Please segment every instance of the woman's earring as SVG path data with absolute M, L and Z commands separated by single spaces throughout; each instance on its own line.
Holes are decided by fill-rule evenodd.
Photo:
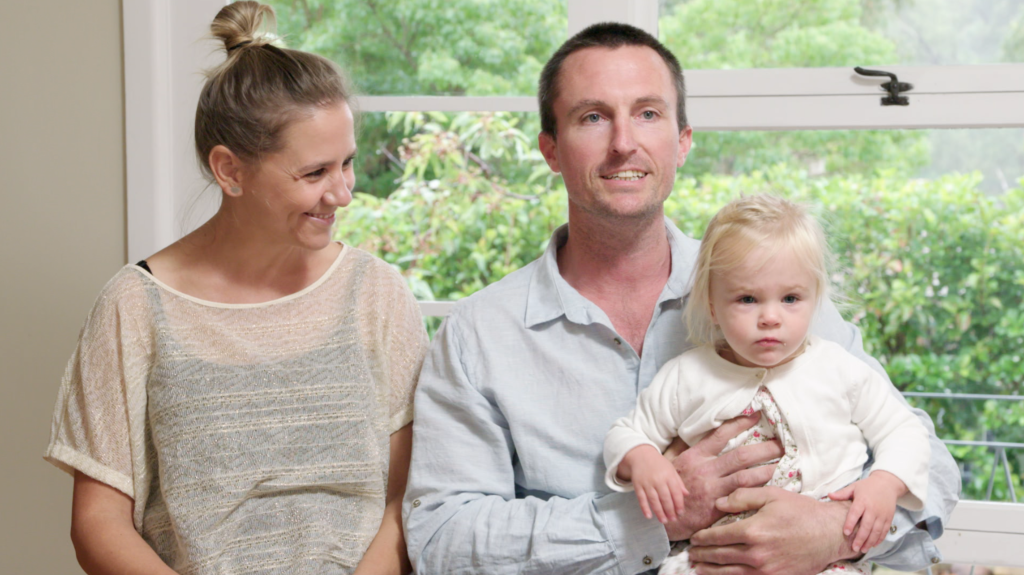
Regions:
M 240 196 L 242 192 L 241 188 L 237 186 L 231 186 L 230 189 L 229 194 L 235 196 Z

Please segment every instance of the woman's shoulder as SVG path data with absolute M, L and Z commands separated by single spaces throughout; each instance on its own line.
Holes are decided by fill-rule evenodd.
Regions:
M 405 279 L 396 267 L 377 256 L 357 247 L 350 245 L 345 245 L 342 256 L 344 259 L 342 267 L 347 269 L 347 274 L 343 269 L 340 275 L 352 278 L 364 285 L 372 285 L 378 289 L 382 288 L 393 290 L 408 290 L 408 285 Z
M 99 309 L 103 309 L 141 303 L 148 299 L 147 286 L 149 282 L 147 272 L 135 264 L 126 264 L 106 283 L 100 291 L 93 308 L 94 312 Z

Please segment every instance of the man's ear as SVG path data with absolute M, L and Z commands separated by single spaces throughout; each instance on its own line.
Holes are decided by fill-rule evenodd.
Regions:
M 216 145 L 211 151 L 208 158 L 209 166 L 218 185 L 226 195 L 234 197 L 240 196 L 243 189 L 242 185 L 244 162 L 228 148 L 222 145 Z
M 557 154 L 555 136 L 547 132 L 542 131 L 538 137 L 538 142 L 539 148 L 550 169 L 555 173 L 560 173 L 560 169 Z
M 692 135 L 692 129 L 690 126 L 686 126 L 680 133 L 679 140 L 679 151 L 677 157 L 677 169 L 684 165 L 693 144 Z

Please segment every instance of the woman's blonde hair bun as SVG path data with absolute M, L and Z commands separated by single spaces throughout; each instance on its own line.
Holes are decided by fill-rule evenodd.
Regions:
M 259 47 L 273 43 L 279 39 L 276 33 L 276 17 L 272 7 L 253 1 L 239 1 L 227 5 L 221 9 L 211 24 L 211 31 L 214 37 L 223 41 L 226 50 L 229 54 L 238 49 L 248 47 Z

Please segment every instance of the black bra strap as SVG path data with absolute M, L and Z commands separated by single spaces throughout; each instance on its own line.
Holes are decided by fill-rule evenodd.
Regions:
M 136 265 L 144 270 L 151 275 L 153 275 L 153 274 L 146 261 L 147 260 L 140 260 Z

